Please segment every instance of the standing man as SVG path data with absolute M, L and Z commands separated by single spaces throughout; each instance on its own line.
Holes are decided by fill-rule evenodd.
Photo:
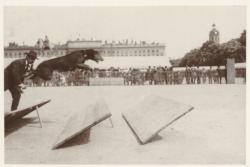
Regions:
M 36 58 L 37 60 L 37 54 L 32 49 L 30 52 L 26 53 L 26 58 L 22 59 L 19 59 L 14 61 L 9 65 L 5 68 L 4 73 L 4 91 L 9 90 L 12 96 L 13 101 L 12 99 L 11 111 L 16 110 L 19 104 L 21 94 L 25 88 L 25 85 L 23 84 L 25 76 L 31 72 L 33 71 L 33 64 L 35 60 Z
M 212 84 L 213 73 L 212 70 L 212 66 L 210 66 L 210 67 L 207 71 L 208 81 L 209 79 L 209 84 Z
M 149 66 L 147 70 L 145 75 L 145 79 L 148 83 L 149 84 L 151 85 L 151 75 L 150 77 L 151 73 L 151 67 Z
M 194 84 L 196 83 L 196 78 L 197 74 L 196 76 L 196 71 L 193 66 L 192 68 L 191 66 L 191 83 Z
M 202 74 L 201 69 L 200 71 L 199 66 L 197 66 L 196 75 L 197 73 L 197 84 L 201 84 L 201 80 Z
M 205 68 L 202 68 L 202 72 L 201 70 L 202 74 L 202 83 L 205 84 L 206 82 L 206 73 Z
M 190 84 L 191 72 L 190 68 L 186 65 L 185 76 L 186 80 L 186 84 Z
M 151 71 L 151 85 L 156 85 L 155 74 L 156 76 L 156 68 L 155 65 Z
M 166 65 L 164 69 L 165 82 L 166 86 L 169 82 L 168 75 L 168 67 Z
M 220 81 L 222 81 L 222 77 L 223 73 L 222 75 L 222 69 L 221 71 L 219 64 L 217 68 L 218 76 L 218 80 L 219 84 L 223 83 Z

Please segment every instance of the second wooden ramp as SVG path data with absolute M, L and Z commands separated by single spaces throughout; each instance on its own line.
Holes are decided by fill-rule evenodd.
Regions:
M 106 119 L 112 116 L 111 115 L 111 114 L 106 103 L 103 99 L 98 99 L 95 104 L 92 104 L 86 107 L 86 109 L 78 112 L 69 118 L 69 119 L 65 127 L 58 137 L 54 145 L 53 144 L 53 149 L 55 149 L 59 147 L 75 137 L 76 137 L 81 134 L 88 130 L 92 127 Z

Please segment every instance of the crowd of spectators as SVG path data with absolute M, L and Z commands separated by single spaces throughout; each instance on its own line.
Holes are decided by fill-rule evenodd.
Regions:
M 199 66 L 195 67 L 186 67 L 185 70 L 180 70 L 172 68 L 164 67 L 158 66 L 160 67 L 149 67 L 146 69 L 142 69 L 130 68 L 127 70 L 123 70 L 118 68 L 100 69 L 96 69 L 85 71 L 77 69 L 78 70 L 67 72 L 59 72 L 55 71 L 53 74 L 53 78 L 49 81 L 41 81 L 35 84 L 29 80 L 26 81 L 26 84 L 30 86 L 78 86 L 89 85 L 89 78 L 124 78 L 124 85 L 161 85 L 184 84 L 219 84 L 226 83 L 227 78 L 226 73 L 226 69 L 223 69 L 219 66 L 215 69 L 210 68 L 206 70 L 204 67 L 200 68 Z M 245 78 L 245 70 L 236 70 L 236 78 L 237 76 Z
M 144 84 L 155 85 L 162 85 L 167 84 L 165 85 L 180 84 L 204 84 L 208 83 L 210 84 L 215 83 L 217 84 L 226 83 L 226 70 L 219 67 L 213 71 L 211 67 L 207 70 L 204 68 L 200 69 L 200 67 L 188 67 L 187 66 L 185 70 L 174 70 L 173 68 L 161 67 L 152 67 L 154 68 L 149 67 L 145 72 L 141 72 L 137 70 L 132 70 L 128 72 L 125 76 L 125 83 L 128 85 Z

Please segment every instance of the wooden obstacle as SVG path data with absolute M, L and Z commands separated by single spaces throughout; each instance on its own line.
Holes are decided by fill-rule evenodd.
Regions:
M 70 117 L 65 127 L 58 137 L 55 143 L 52 148 L 54 149 L 58 148 L 69 141 L 87 131 L 88 130 L 92 127 L 106 119 L 111 117 L 111 114 L 109 110 L 107 105 L 103 99 L 100 99 L 94 104 L 87 106 L 86 109 L 79 112 Z M 111 121 L 112 127 L 113 125 Z
M 133 106 L 125 112 L 122 115 L 124 119 L 134 134 L 137 139 L 141 144 L 145 144 L 155 137 L 159 132 L 180 118 L 193 109 L 193 107 L 179 103 L 173 100 L 165 99 L 158 96 L 152 95 L 148 96 L 134 106 Z
M 18 119 L 20 119 L 30 113 L 36 110 L 37 115 L 41 126 L 42 128 L 42 123 L 39 113 L 38 108 L 39 108 L 44 105 L 50 102 L 52 100 L 46 100 L 34 105 L 20 109 L 14 110 L 15 111 L 5 112 L 4 118 L 5 122 L 6 125 Z

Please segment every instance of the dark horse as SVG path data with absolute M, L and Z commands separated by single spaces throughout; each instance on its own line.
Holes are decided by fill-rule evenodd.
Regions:
M 52 78 L 53 71 L 56 70 L 62 72 L 72 71 L 78 68 L 79 69 L 88 70 L 92 69 L 89 66 L 84 64 L 86 60 L 92 60 L 97 62 L 98 63 L 99 61 L 103 61 L 103 59 L 100 55 L 99 52 L 92 49 L 89 49 L 85 50 L 80 50 L 74 51 L 64 56 L 44 61 L 38 65 L 36 69 L 32 74 L 31 80 L 35 81 L 39 78 L 43 79 L 44 80 L 51 80 Z

